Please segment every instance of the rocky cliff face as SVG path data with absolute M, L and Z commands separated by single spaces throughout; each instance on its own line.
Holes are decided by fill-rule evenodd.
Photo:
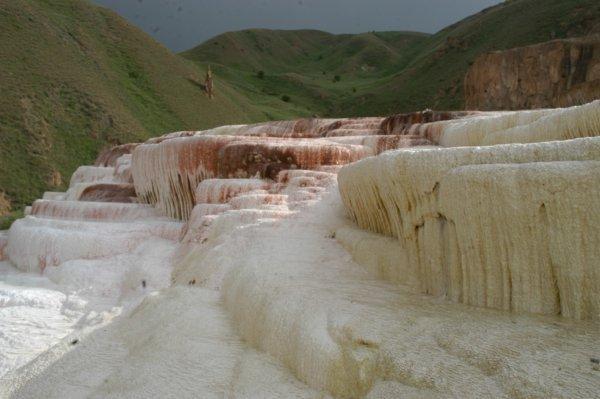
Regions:
M 600 98 L 600 35 L 585 38 L 557 40 L 530 46 L 485 54 L 478 57 L 467 73 L 465 81 L 466 108 L 471 109 L 514 109 L 570 106 L 584 103 Z

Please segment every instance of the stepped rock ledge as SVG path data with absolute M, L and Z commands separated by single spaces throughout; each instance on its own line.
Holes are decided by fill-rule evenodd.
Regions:
M 102 152 L 94 166 L 82 166 L 74 173 L 67 193 L 48 192 L 28 208 L 25 216 L 0 235 L 0 259 L 37 276 L 37 283 L 70 288 L 64 295 L 43 287 L 44 297 L 33 306 L 54 315 L 37 329 L 47 344 L 37 348 L 26 339 L 0 358 L 0 396 L 11 398 L 117 397 L 354 398 L 591 398 L 600 396 L 600 374 L 594 361 L 600 357 L 600 99 L 575 107 L 521 111 L 418 112 L 381 118 L 307 119 L 221 127 L 204 131 L 175 132 L 140 143 L 119 146 Z M 28 304 L 28 294 L 6 296 L 0 283 L 0 303 Z M 18 311 L 7 320 L 21 320 Z

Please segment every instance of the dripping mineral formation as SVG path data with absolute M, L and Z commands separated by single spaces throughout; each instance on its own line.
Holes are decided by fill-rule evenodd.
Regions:
M 380 118 L 299 120 L 222 127 L 200 132 L 175 132 L 143 143 L 117 147 L 102 153 L 95 165 L 78 168 L 66 193 L 45 193 L 9 231 L 0 233 L 0 309 L 3 326 L 0 396 L 16 398 L 113 397 L 357 398 L 448 397 L 483 398 L 520 397 L 592 398 L 600 393 L 600 376 L 592 360 L 600 357 L 600 136 L 600 101 L 570 108 L 503 112 L 422 112 Z

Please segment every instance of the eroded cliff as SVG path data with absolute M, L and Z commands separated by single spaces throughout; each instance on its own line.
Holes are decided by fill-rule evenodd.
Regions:
M 556 40 L 539 44 L 503 51 L 487 53 L 478 57 L 468 71 L 465 78 L 465 100 L 467 109 L 477 109 L 488 110 L 505 109 L 510 110 L 549 107 L 562 107 L 582 104 L 600 98 L 600 35 L 583 38 Z

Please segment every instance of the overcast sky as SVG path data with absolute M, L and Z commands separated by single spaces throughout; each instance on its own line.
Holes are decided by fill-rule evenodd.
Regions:
M 454 22 L 499 2 L 499 0 L 91 0 L 96 3 L 111 8 L 150 34 L 156 39 L 175 51 L 186 50 L 216 35 L 228 31 L 250 28 L 295 29 L 307 28 L 323 30 L 334 33 L 356 33 L 374 30 L 406 30 L 433 33 Z

